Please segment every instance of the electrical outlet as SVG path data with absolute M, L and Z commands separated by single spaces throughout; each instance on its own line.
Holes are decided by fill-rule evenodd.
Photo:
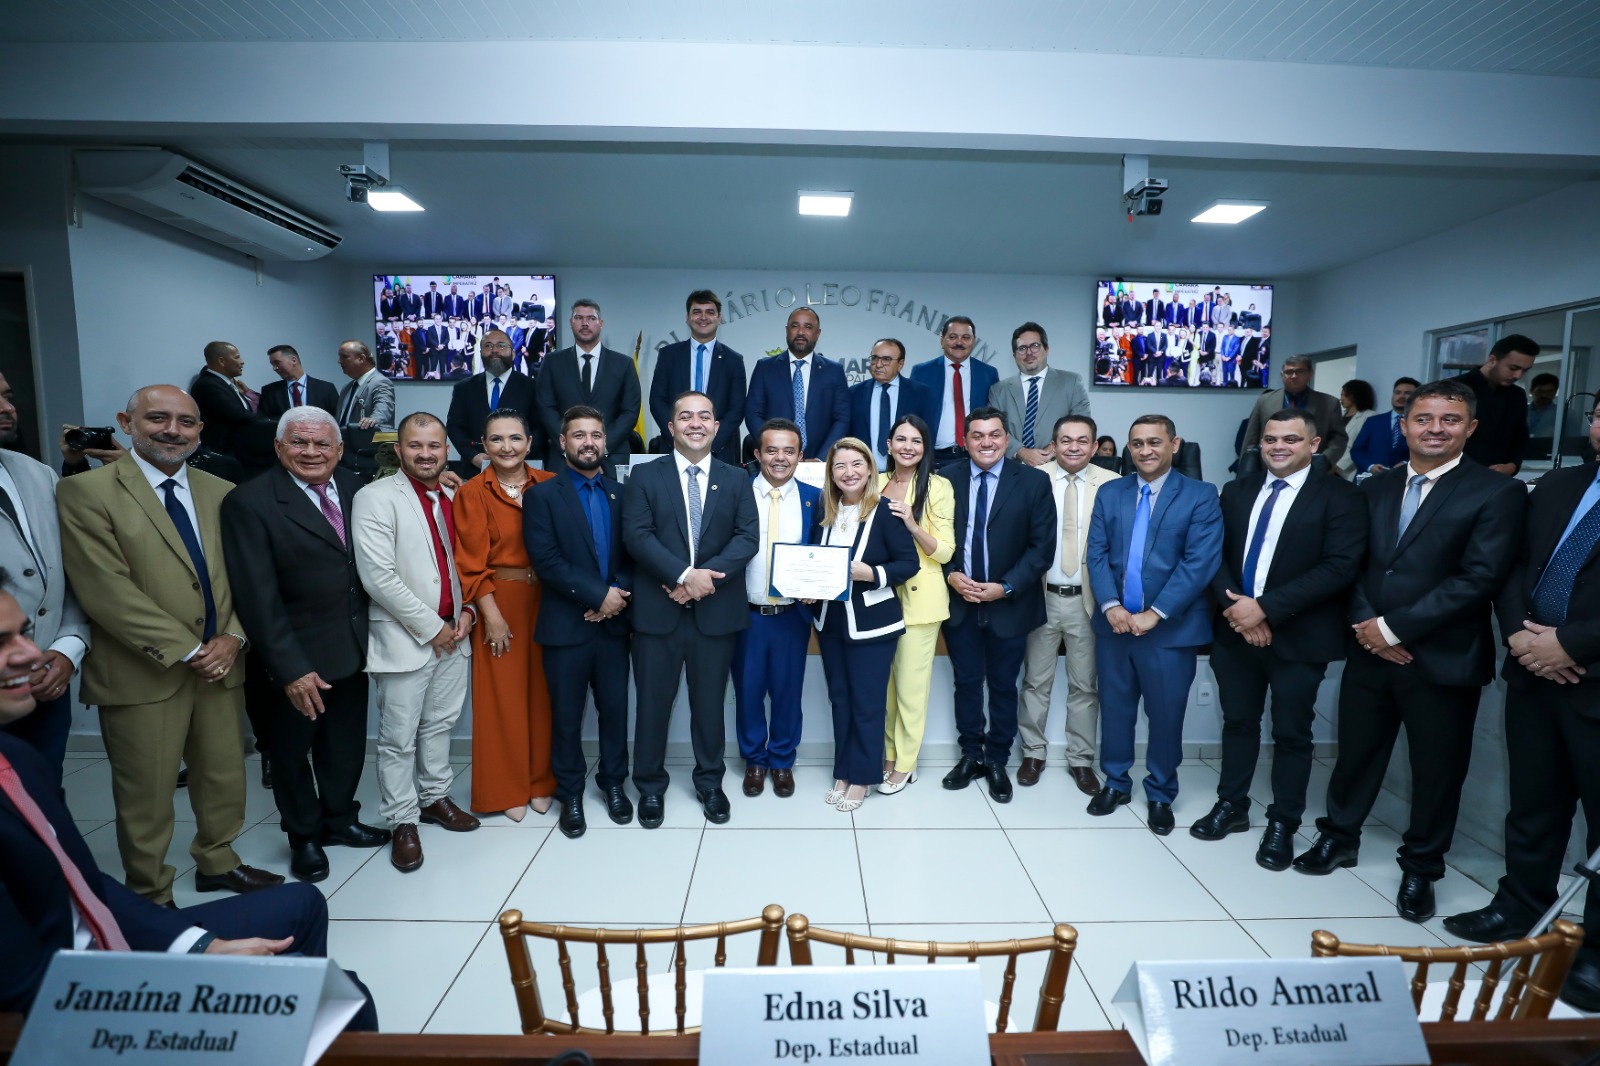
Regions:
M 1208 682 L 1203 682 L 1198 685 L 1197 694 L 1197 705 L 1202 706 L 1212 706 L 1214 699 L 1214 688 L 1212 683 Z

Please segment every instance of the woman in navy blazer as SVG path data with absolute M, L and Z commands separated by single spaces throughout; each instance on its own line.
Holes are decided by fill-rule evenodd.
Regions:
M 812 608 L 833 716 L 836 780 L 825 800 L 847 814 L 861 806 L 869 787 L 881 781 L 888 680 L 900 634 L 906 629 L 896 588 L 917 574 L 920 564 L 916 544 L 904 523 L 880 503 L 877 469 L 869 446 L 857 438 L 844 437 L 828 451 L 822 513 L 811 531 L 811 543 L 852 546 L 851 585 L 848 600 L 817 603 Z

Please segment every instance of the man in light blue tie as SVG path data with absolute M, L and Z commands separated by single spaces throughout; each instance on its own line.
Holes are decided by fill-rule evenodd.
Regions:
M 1142 698 L 1149 728 L 1145 784 L 1148 828 L 1158 835 L 1168 835 L 1174 826 L 1172 803 L 1178 793 L 1177 767 L 1181 763 L 1184 712 L 1196 667 L 1197 648 L 1211 639 L 1210 611 L 1205 592 L 1220 563 L 1224 528 L 1217 492 L 1208 483 L 1191 480 L 1171 468 L 1180 440 L 1170 417 L 1154 414 L 1139 417 L 1130 428 L 1128 446 L 1137 471 L 1098 490 L 1084 550 L 1099 611 L 1093 619 L 1101 697 L 1101 764 L 1107 784 L 1086 808 L 1091 815 L 1108 815 L 1131 800 L 1131 775 L 1138 707 Z
M 648 407 L 660 435 L 651 451 L 671 449 L 668 433 L 674 399 L 686 390 L 708 394 L 720 419 L 711 454 L 726 463 L 740 463 L 740 439 L 747 392 L 746 369 L 743 356 L 717 338 L 723 310 L 720 297 L 708 288 L 689 293 L 685 303 L 689 339 L 665 345 L 656 352 L 650 383 Z

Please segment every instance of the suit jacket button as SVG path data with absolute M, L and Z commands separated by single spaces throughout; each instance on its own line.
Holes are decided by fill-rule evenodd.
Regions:
M 197 591 L 201 588 L 198 582 L 193 582 L 192 585 L 192 589 Z
M 35 576 L 35 570 L 31 568 L 25 569 L 22 573 L 24 577 L 31 577 Z
M 204 618 L 198 618 L 194 621 L 196 625 L 204 625 Z
M 38 609 L 37 615 L 41 617 L 47 615 L 49 609 L 42 607 Z

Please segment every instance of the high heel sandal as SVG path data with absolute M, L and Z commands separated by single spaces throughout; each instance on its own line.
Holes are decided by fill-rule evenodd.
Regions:
M 844 799 L 848 792 L 848 784 L 845 788 L 829 789 L 825 795 L 825 802 L 831 806 L 836 806 Z
M 910 772 L 899 782 L 892 781 L 889 774 L 885 774 L 884 782 L 877 787 L 877 792 L 881 795 L 894 795 L 904 790 L 907 786 L 915 781 L 916 777 L 914 772 Z
M 837 809 L 842 813 L 850 813 L 860 808 L 864 802 L 867 794 L 864 786 L 862 794 L 859 798 L 848 798 L 848 789 L 846 794 L 846 798 L 842 798 L 836 805 Z

